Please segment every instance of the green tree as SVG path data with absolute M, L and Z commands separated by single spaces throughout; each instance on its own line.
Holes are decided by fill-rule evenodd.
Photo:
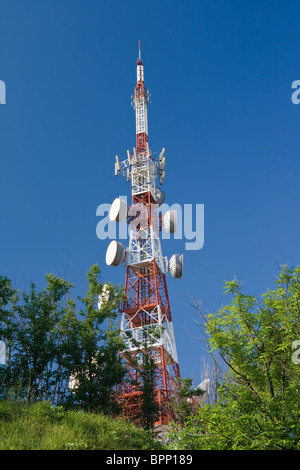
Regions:
M 141 384 L 142 398 L 140 412 L 140 421 L 142 426 L 144 430 L 152 431 L 155 423 L 159 416 L 159 405 L 157 400 L 156 391 L 156 371 L 157 367 L 154 360 L 148 352 L 142 352 L 142 368 L 140 374 L 142 378 L 142 386 Z
M 12 364 L 11 360 L 12 352 L 16 339 L 17 331 L 15 327 L 14 314 L 14 310 L 12 306 L 18 301 L 18 292 L 12 288 L 10 280 L 6 277 L 0 275 L 0 339 L 5 346 L 5 350 L 3 352 L 5 360 L 5 364 L 0 364 L 0 399 L 4 399 L 8 398 L 8 390 L 11 390 L 13 381 Z
M 300 443 L 300 364 L 292 359 L 294 341 L 300 339 L 300 266 L 294 269 L 283 266 L 281 270 L 274 290 L 268 290 L 259 300 L 253 296 L 242 294 L 240 284 L 235 280 L 226 283 L 225 292 L 233 297 L 229 305 L 223 307 L 215 314 L 202 315 L 202 326 L 208 335 L 208 341 L 212 352 L 218 352 L 227 370 L 218 389 L 218 401 L 212 405 L 208 404 L 198 410 L 198 413 L 186 422 L 184 430 L 178 430 L 181 444 L 190 449 L 300 449 Z
M 53 404 L 63 404 L 67 406 L 80 406 L 82 409 L 108 411 L 115 407 L 114 386 L 121 381 L 124 374 L 123 369 L 118 359 L 118 352 L 122 347 L 116 322 L 117 308 L 122 295 L 120 288 L 106 283 L 106 291 L 100 310 L 98 306 L 99 295 L 103 294 L 104 286 L 99 279 L 101 270 L 95 265 L 87 272 L 88 288 L 85 295 L 74 300 L 71 297 L 72 284 L 52 274 L 46 275 L 47 287 L 38 292 L 35 285 L 31 284 L 28 292 L 21 293 L 12 289 L 10 280 L 0 276 L 0 339 L 5 343 L 6 353 L 6 365 L 0 365 L 0 399 L 17 398 L 30 402 L 46 400 Z M 73 376 L 77 386 L 70 390 L 70 379 Z
M 124 378 L 132 386 L 136 387 L 136 391 L 140 392 L 140 397 L 134 413 L 132 417 L 133 421 L 135 422 L 145 430 L 149 431 L 153 431 L 154 425 L 158 419 L 160 410 L 156 389 L 157 375 L 157 366 L 154 358 L 156 347 L 155 343 L 160 337 L 161 331 L 157 326 L 149 325 L 143 325 L 141 333 L 140 341 L 133 337 L 131 333 L 126 332 L 127 337 L 136 349 L 136 355 L 132 358 L 127 352 L 128 361 L 136 372 L 134 380 L 130 375 Z
M 35 285 L 31 283 L 29 293 L 21 293 L 11 289 L 10 281 L 5 280 L 6 285 L 10 287 L 11 294 L 6 303 L 6 309 L 2 308 L 0 314 L 0 335 L 6 346 L 6 365 L 1 368 L 1 398 L 17 397 L 30 401 L 49 399 L 54 379 L 57 374 L 57 344 L 58 340 L 57 333 L 57 325 L 63 313 L 61 306 L 62 299 L 72 285 L 51 274 L 46 276 L 47 287 L 40 292 L 36 291 Z
M 98 309 L 98 298 L 103 292 L 103 285 L 99 280 L 100 271 L 98 266 L 94 265 L 87 274 L 88 282 L 88 289 L 84 297 L 79 297 L 80 307 L 78 312 L 74 312 L 74 304 L 69 304 L 69 308 L 67 320 L 64 326 L 71 334 L 66 335 L 65 351 L 67 356 L 75 385 L 71 394 L 68 398 L 67 403 L 72 406 L 76 405 L 85 410 L 109 413 L 117 411 L 118 407 L 114 390 L 115 385 L 121 382 L 125 374 L 125 370 L 119 358 L 118 353 L 124 346 L 119 334 L 117 323 L 111 323 L 116 319 L 118 306 L 123 295 L 122 290 L 106 283 L 107 295 Z
M 198 406 L 199 402 L 199 398 L 204 394 L 204 391 L 198 388 L 193 387 L 193 380 L 190 378 L 177 378 L 178 382 L 174 396 L 171 397 L 170 404 L 171 415 L 173 415 L 173 422 L 182 426 L 192 415 L 195 411 Z

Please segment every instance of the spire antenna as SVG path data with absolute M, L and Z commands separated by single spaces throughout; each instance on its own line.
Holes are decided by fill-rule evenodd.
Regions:
M 120 304 L 119 311 L 121 315 L 120 324 L 120 335 L 124 343 L 118 356 L 126 370 L 126 375 L 116 390 L 118 402 L 122 405 L 122 414 L 140 424 L 141 420 L 144 377 L 145 364 L 144 357 L 149 357 L 155 370 L 153 377 L 153 389 L 159 410 L 155 426 L 169 425 L 173 415 L 169 405 L 172 399 L 176 399 L 176 391 L 179 387 L 180 371 L 166 281 L 166 276 L 169 271 L 171 276 L 178 279 L 182 277 L 183 265 L 183 255 L 175 254 L 168 260 L 162 253 L 159 232 L 163 226 L 168 233 L 174 233 L 176 229 L 177 213 L 173 210 L 166 211 L 164 218 L 158 208 L 164 201 L 164 193 L 157 184 L 162 185 L 165 175 L 165 148 L 160 152 L 158 160 L 153 158 L 148 141 L 148 95 L 144 82 L 144 68 L 141 59 L 141 48 L 139 40 L 139 57 L 137 61 L 137 83 L 135 87 L 133 100 L 135 113 L 136 137 L 136 145 L 132 153 L 127 150 L 127 159 L 120 161 L 116 155 L 115 176 L 119 173 L 130 182 L 131 192 L 131 206 L 127 208 L 127 202 L 117 197 L 111 206 L 109 217 L 111 222 L 121 222 L 126 219 L 129 226 L 129 245 L 126 249 L 121 242 L 114 240 L 109 244 L 106 254 L 106 265 L 117 266 L 122 263 L 126 266 L 124 297 Z

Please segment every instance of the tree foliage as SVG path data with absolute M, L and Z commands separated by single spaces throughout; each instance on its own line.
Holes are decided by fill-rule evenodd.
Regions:
M 205 392 L 199 388 L 195 388 L 193 385 L 193 379 L 186 377 L 188 378 L 178 378 L 175 391 L 170 401 L 170 413 L 173 422 L 182 426 L 194 413 L 200 402 L 200 398 Z
M 281 270 L 274 290 L 268 290 L 260 299 L 242 293 L 240 284 L 235 280 L 225 283 L 225 293 L 233 297 L 229 305 L 223 307 L 215 314 L 202 315 L 202 326 L 206 331 L 211 352 L 218 352 L 227 369 L 218 388 L 218 401 L 212 405 L 208 404 L 198 410 L 197 414 L 186 422 L 184 430 L 178 430 L 181 444 L 190 449 L 300 449 L 300 406 L 299 402 L 300 386 L 300 363 L 292 360 L 294 341 L 300 339 L 300 266 L 294 269 L 284 266 Z
M 145 430 L 149 431 L 153 431 L 155 423 L 159 417 L 160 410 L 156 388 L 157 374 L 159 374 L 158 368 L 153 353 L 155 350 L 155 342 L 160 337 L 161 331 L 156 327 L 149 325 L 143 325 L 141 331 L 141 336 L 140 340 L 135 339 L 131 332 L 126 332 L 126 336 L 130 341 L 132 345 L 136 348 L 136 353 L 134 357 L 128 356 L 128 362 L 136 372 L 133 379 L 130 373 L 125 379 L 130 387 L 133 386 L 140 395 L 139 405 L 136 409 L 133 419 L 140 426 Z
M 159 405 L 157 400 L 155 384 L 155 377 L 157 368 L 156 364 L 154 360 L 149 353 L 142 353 L 142 368 L 140 374 L 142 378 L 142 384 L 141 386 L 142 396 L 140 412 L 140 421 L 143 429 L 148 430 L 153 430 L 155 422 L 156 422 L 159 416 Z
M 38 292 L 33 282 L 27 292 L 20 292 L 12 288 L 11 283 L 6 277 L 0 277 L 0 339 L 5 343 L 6 362 L 0 366 L 0 399 L 17 398 L 29 402 L 46 400 L 53 404 L 69 406 L 79 406 L 83 409 L 109 411 L 115 406 L 113 390 L 114 385 L 122 380 L 124 372 L 118 358 L 120 343 L 119 333 L 115 321 L 117 308 L 122 295 L 120 289 L 108 284 L 109 294 L 108 299 L 103 302 L 99 311 L 97 303 L 99 295 L 103 292 L 103 284 L 99 281 L 100 269 L 95 265 L 87 272 L 88 288 L 84 296 L 72 300 L 71 295 L 72 284 L 52 274 L 46 275 L 47 287 Z M 70 389 L 70 376 L 76 385 Z

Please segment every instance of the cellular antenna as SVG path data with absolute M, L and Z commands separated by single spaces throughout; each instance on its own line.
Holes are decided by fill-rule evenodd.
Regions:
M 144 82 L 144 68 L 141 58 L 141 48 L 139 40 L 139 56 L 137 60 L 137 83 L 134 90 L 133 104 L 135 112 L 136 136 L 136 144 L 133 152 L 127 151 L 127 158 L 121 162 L 116 155 L 115 174 L 124 176 L 130 184 L 132 200 L 129 208 L 123 199 L 115 198 L 109 213 L 110 221 L 119 223 L 126 220 L 129 225 L 129 246 L 125 249 L 121 242 L 114 240 L 109 244 L 106 254 L 106 265 L 116 267 L 122 263 L 126 268 L 124 297 L 119 306 L 120 320 L 120 334 L 125 347 L 119 351 L 119 357 L 126 369 L 126 375 L 116 389 L 117 399 L 122 406 L 123 416 L 130 418 L 139 423 L 143 404 L 143 394 L 145 357 L 149 357 L 150 363 L 154 366 L 153 379 L 153 387 L 159 410 L 155 426 L 167 425 L 173 418 L 170 403 L 176 396 L 179 385 L 180 373 L 173 324 L 167 287 L 166 276 L 168 271 L 175 280 L 183 277 L 183 255 L 175 254 L 168 260 L 162 253 L 159 233 L 163 226 L 167 233 L 175 233 L 177 218 L 176 211 L 170 209 L 162 218 L 162 212 L 158 213 L 158 206 L 164 202 L 165 194 L 160 188 L 165 176 L 165 147 L 160 153 L 158 159 L 153 157 L 149 146 L 148 131 L 148 107 L 149 97 Z

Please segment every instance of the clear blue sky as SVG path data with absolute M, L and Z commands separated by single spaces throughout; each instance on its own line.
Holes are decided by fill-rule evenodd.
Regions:
M 300 77 L 300 3 L 296 1 L 153 0 L 149 1 L 93 0 L 0 0 L 0 77 L 7 85 L 7 105 L 0 105 L 1 206 L 0 271 L 22 287 L 34 281 L 42 288 L 45 272 L 66 275 L 70 269 L 79 294 L 86 286 L 85 273 L 93 263 L 100 263 L 103 279 L 118 283 L 125 282 L 124 267 L 108 268 L 105 264 L 106 242 L 96 238 L 96 206 L 129 192 L 129 184 L 113 175 L 114 155 L 126 156 L 126 150 L 135 147 L 135 117 L 129 101 L 136 82 L 137 41 L 141 39 L 146 85 L 152 96 L 149 118 L 150 147 L 153 152 L 166 148 L 167 173 L 163 187 L 167 203 L 205 204 L 205 245 L 201 251 L 184 251 L 184 240 L 163 241 L 163 255 L 184 252 L 184 279 L 176 280 L 168 275 L 168 286 L 182 376 L 194 376 L 197 383 L 201 376 L 202 345 L 186 332 L 186 325 L 195 336 L 198 332 L 193 320 L 198 315 L 187 303 L 192 297 L 201 300 L 206 311 L 215 311 L 227 300 L 223 293 L 224 280 L 230 280 L 235 276 L 245 281 L 244 292 L 259 295 L 273 286 L 278 264 L 298 265 L 299 261 L 300 222 L 299 217 L 299 144 L 300 108 L 291 102 L 291 83 Z

